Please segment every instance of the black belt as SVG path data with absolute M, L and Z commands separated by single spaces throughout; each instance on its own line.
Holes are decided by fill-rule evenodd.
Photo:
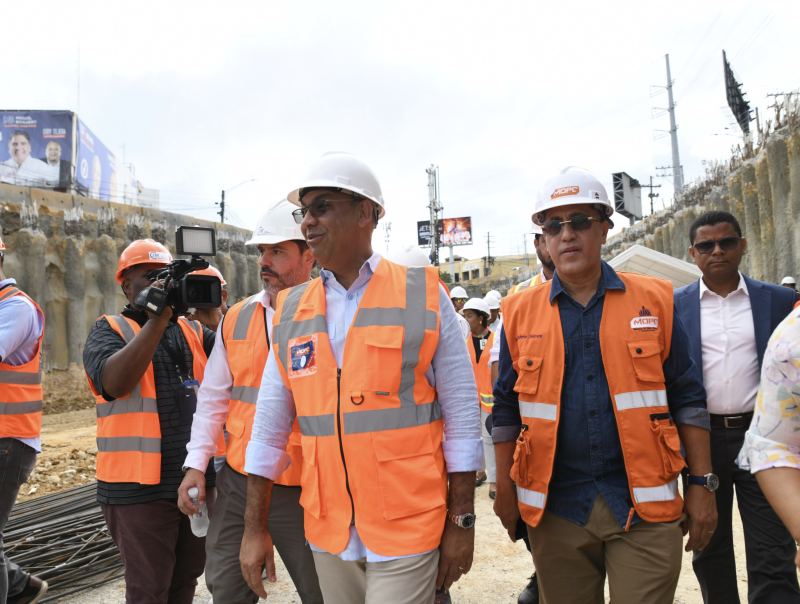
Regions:
M 722 415 L 710 414 L 710 421 L 711 425 L 733 429 L 749 428 L 753 416 L 753 412 L 746 413 L 733 415 Z

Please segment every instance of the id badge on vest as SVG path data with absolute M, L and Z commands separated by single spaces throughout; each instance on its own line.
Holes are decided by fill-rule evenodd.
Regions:
M 317 344 L 317 334 L 290 339 L 288 342 L 288 347 L 290 358 L 290 366 L 288 375 L 289 379 L 316 374 L 317 370 L 316 358 Z

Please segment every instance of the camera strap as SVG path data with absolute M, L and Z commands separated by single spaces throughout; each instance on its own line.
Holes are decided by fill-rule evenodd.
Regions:
M 264 314 L 265 337 L 268 349 L 268 352 L 271 351 L 271 345 L 269 339 L 269 335 L 267 319 L 267 311 L 266 306 L 262 306 Z
M 173 346 L 174 341 L 173 330 L 163 338 L 160 343 L 176 368 L 182 382 L 193 379 L 192 370 L 187 366 L 185 354 L 180 354 Z M 175 322 L 175 327 L 180 328 Z

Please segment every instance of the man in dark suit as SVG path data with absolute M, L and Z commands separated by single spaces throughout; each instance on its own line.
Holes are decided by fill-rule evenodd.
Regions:
M 768 503 L 754 476 L 735 464 L 751 420 L 758 392 L 763 355 L 772 332 L 793 308 L 796 296 L 787 288 L 751 279 L 738 271 L 747 244 L 736 218 L 727 212 L 713 211 L 699 216 L 690 227 L 690 254 L 704 275 L 698 281 L 677 290 L 674 295 L 675 305 L 689 334 L 692 357 L 701 370 L 711 421 L 712 464 L 719 481 L 716 499 L 719 519 L 716 531 L 706 549 L 694 551 L 693 564 L 705 603 L 739 603 L 732 531 L 732 512 L 734 485 L 744 531 L 748 578 L 748 598 L 750 603 L 800 603 L 800 594 L 794 561 L 796 546 L 790 534 Z
M 71 171 L 71 163 L 65 160 L 61 160 L 62 152 L 61 144 L 51 139 L 46 146 L 45 155 L 41 160 L 55 167 L 59 167 L 59 179 L 57 189 L 65 189 L 70 185 Z

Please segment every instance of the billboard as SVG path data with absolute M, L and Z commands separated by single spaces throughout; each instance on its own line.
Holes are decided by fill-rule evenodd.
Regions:
M 78 118 L 78 134 L 79 140 L 76 167 L 76 176 L 77 186 L 86 196 L 107 201 L 121 201 L 120 188 L 129 183 L 117 183 L 117 163 L 115 155 L 106 147 L 82 121 Z
M 446 218 L 442 219 L 438 222 L 439 240 L 441 246 L 455 245 L 472 245 L 471 217 L 460 217 L 458 218 Z M 423 246 L 430 246 L 430 221 L 417 221 L 418 235 L 418 245 Z
M 73 114 L 68 111 L 0 111 L 2 126 L 0 130 L 0 182 L 22 186 L 53 188 L 66 188 L 70 186 L 73 161 Z

